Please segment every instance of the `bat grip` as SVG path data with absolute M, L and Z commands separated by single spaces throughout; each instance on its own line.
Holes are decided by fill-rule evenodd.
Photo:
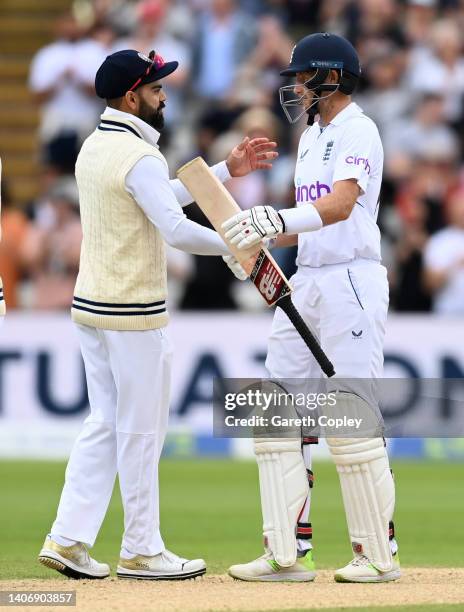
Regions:
M 294 326 L 315 358 L 324 373 L 328 377 L 332 377 L 335 373 L 333 365 L 324 352 L 319 343 L 308 327 L 303 319 L 295 307 L 291 299 L 290 294 L 288 294 L 278 300 L 277 304 L 285 313 Z

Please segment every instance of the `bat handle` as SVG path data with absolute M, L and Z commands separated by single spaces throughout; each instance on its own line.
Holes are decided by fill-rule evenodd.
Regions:
M 288 294 L 278 300 L 277 304 L 286 314 L 300 335 L 315 358 L 324 373 L 328 377 L 332 377 L 335 373 L 334 367 L 324 352 L 319 343 L 308 327 L 303 319 L 295 307 L 291 299 L 290 294 Z

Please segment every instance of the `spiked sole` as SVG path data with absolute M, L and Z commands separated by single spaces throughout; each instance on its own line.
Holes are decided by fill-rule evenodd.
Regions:
M 38 556 L 38 561 L 43 565 L 51 569 L 55 570 L 64 575 L 72 579 L 103 579 L 109 576 L 107 575 L 98 576 L 94 575 L 91 575 L 77 569 L 66 564 L 60 560 L 56 558 L 42 554 Z M 68 560 L 67 563 L 71 563 Z
M 143 573 L 130 573 L 130 570 L 126 570 L 118 568 L 117 577 L 123 579 L 153 580 L 183 580 L 192 579 L 200 576 L 206 574 L 206 568 L 194 571 L 194 572 L 178 574 L 158 575 L 150 574 L 149 572 Z
M 257 576 L 249 577 L 251 576 L 239 576 L 228 572 L 231 577 L 235 580 L 258 582 L 310 582 L 314 581 L 317 573 L 311 574 L 304 574 L 306 575 L 298 574 L 291 575 L 280 574 L 282 575 L 277 574 Z
M 336 582 L 343 583 L 378 583 L 398 580 L 401 576 L 401 570 L 393 570 L 393 571 L 384 573 L 377 576 L 369 576 L 353 578 L 348 578 L 340 574 L 335 574 L 334 578 Z

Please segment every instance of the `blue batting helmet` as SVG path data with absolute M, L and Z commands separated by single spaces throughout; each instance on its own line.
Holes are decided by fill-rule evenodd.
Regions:
M 279 73 L 284 76 L 294 76 L 296 73 L 319 69 L 321 83 L 326 79 L 330 69 L 337 69 L 340 73 L 340 79 L 338 90 L 345 94 L 350 95 L 354 90 L 361 72 L 358 54 L 352 44 L 347 40 L 339 35 L 328 33 L 314 33 L 303 38 L 294 47 L 288 68 Z

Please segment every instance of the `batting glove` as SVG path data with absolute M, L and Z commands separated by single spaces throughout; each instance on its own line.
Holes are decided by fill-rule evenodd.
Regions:
M 224 222 L 221 228 L 225 230 L 225 238 L 240 249 L 245 249 L 259 243 L 267 238 L 272 238 L 285 232 L 285 225 L 283 220 L 279 213 L 270 206 L 257 206 L 248 210 L 238 213 Z
M 227 255 L 222 257 L 224 261 L 233 273 L 237 279 L 242 281 L 247 280 L 248 276 L 240 264 L 233 255 Z

